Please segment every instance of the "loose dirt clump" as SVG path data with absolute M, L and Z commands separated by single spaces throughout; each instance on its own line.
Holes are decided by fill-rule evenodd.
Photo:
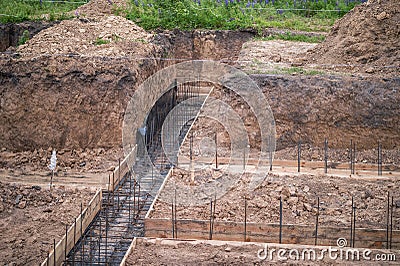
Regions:
M 80 204 L 82 203 L 84 209 L 94 194 L 91 189 L 70 189 L 63 187 L 54 188 L 50 191 L 48 187 L 20 185 L 16 184 L 8 184 L 0 182 L 0 239 L 2 240 L 0 244 L 0 265 L 37 265 L 43 261 L 52 247 L 53 239 L 57 242 L 65 232 L 65 225 L 70 226 L 78 215 L 80 211 Z
M 395 77 L 399 75 L 400 47 L 400 43 L 399 39 L 400 33 L 400 2 L 397 0 L 369 0 L 367 3 L 357 6 L 342 18 L 335 23 L 325 41 L 317 46 L 307 54 L 308 63 L 322 65 L 326 64 L 325 68 L 344 71 L 358 72 L 372 74 L 384 74 Z M 342 64 L 348 66 L 337 66 Z

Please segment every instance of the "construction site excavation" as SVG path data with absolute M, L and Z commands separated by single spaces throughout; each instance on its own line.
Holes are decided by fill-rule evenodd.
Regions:
M 400 4 L 397 0 L 337 1 L 334 12 L 340 13 L 344 5 L 355 4 L 327 27 L 322 21 L 319 30 L 293 29 L 290 23 L 273 27 L 256 27 L 258 19 L 281 1 L 249 1 L 247 5 L 238 1 L 215 1 L 215 13 L 223 6 L 232 17 L 223 23 L 238 23 L 250 13 L 255 29 L 220 30 L 221 26 L 216 29 L 143 29 L 149 26 L 144 19 L 132 15 L 160 5 L 154 24 L 168 14 L 161 1 L 91 0 L 66 13 L 62 20 L 53 22 L 44 13 L 39 20 L 0 25 L 0 265 L 362 265 L 399 265 L 400 255 Z M 292 3 L 283 4 L 265 19 L 271 21 L 281 16 L 289 21 L 288 12 L 313 12 L 319 1 L 304 1 L 307 7 L 291 8 Z M 210 1 L 194 1 L 196 13 L 202 11 Z

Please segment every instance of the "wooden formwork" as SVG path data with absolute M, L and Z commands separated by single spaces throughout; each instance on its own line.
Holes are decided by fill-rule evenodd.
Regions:
M 77 243 L 83 234 L 101 209 L 102 207 L 102 190 L 98 190 L 94 197 L 91 200 L 88 205 L 76 219 L 74 223 L 67 229 L 64 235 L 55 246 L 41 265 L 44 266 L 57 266 L 62 264 L 68 254 Z M 113 170 L 113 179 L 110 179 L 107 189 L 109 191 L 113 191 L 126 174 L 130 171 L 129 162 L 135 161 L 136 153 L 136 145 L 132 150 L 117 167 Z

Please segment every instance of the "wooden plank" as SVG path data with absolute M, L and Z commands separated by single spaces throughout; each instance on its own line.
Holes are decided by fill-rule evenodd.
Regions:
M 129 171 L 130 169 L 129 164 L 135 161 L 136 156 L 136 152 L 137 146 L 135 146 L 131 151 L 123 160 L 114 170 L 113 172 L 114 178 L 114 183 L 111 177 L 110 183 L 111 181 L 111 186 L 107 189 L 110 191 L 114 191 L 116 186 L 118 185 L 123 178 Z

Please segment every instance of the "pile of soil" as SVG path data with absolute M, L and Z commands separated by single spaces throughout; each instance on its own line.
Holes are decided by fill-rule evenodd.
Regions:
M 70 226 L 73 222 L 80 212 L 80 204 L 82 203 L 84 209 L 95 193 L 92 189 L 72 189 L 61 187 L 54 188 L 50 191 L 48 187 L 20 185 L 16 184 L 8 184 L 0 182 L 0 239 L 2 240 L 0 244 L 0 265 L 37 265 L 43 261 L 52 247 L 54 238 L 57 242 L 65 232 L 65 225 Z
M 97 17 L 106 16 L 112 14 L 116 11 L 120 9 L 125 9 L 129 4 L 129 0 L 91 0 L 91 1 L 84 5 L 78 8 L 74 14 L 77 15 L 84 17 L 97 18 Z
M 127 19 L 117 16 L 102 16 L 95 19 L 89 18 L 82 18 L 78 15 L 76 19 L 62 21 L 61 23 L 40 32 L 25 44 L 18 47 L 17 52 L 24 56 L 37 56 L 41 54 L 54 55 L 61 54 L 66 55 L 105 56 L 132 56 L 137 54 L 144 55 L 154 47 L 149 42 L 153 35 L 148 33 Z
M 368 2 L 357 6 L 334 24 L 325 41 L 317 46 L 307 54 L 308 63 L 322 65 L 327 64 L 327 68 L 336 70 L 376 74 L 386 74 L 390 76 L 398 77 L 400 73 L 400 44 L 399 40 L 400 32 L 400 2 L 397 0 L 369 0 Z M 349 66 L 336 66 L 341 64 Z

